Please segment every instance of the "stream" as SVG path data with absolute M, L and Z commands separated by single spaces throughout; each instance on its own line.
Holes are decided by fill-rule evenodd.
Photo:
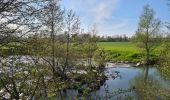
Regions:
M 104 85 L 100 87 L 100 89 L 90 93 L 88 99 L 97 100 L 115 100 L 119 99 L 121 100 L 127 98 L 131 98 L 140 100 L 145 94 L 145 91 L 144 93 L 138 90 L 143 88 L 144 89 L 148 92 L 150 91 L 154 93 L 156 92 L 153 91 L 155 91 L 159 92 L 155 89 L 162 90 L 170 89 L 170 82 L 164 79 L 159 73 L 159 72 L 156 67 L 149 66 L 147 67 L 133 67 L 133 65 L 127 64 L 122 64 L 116 65 L 113 63 L 107 63 L 107 70 L 106 68 L 105 73 L 108 77 L 108 81 L 107 79 Z M 64 100 L 73 100 L 76 98 L 74 97 L 79 97 L 78 91 L 76 90 L 66 90 L 66 93 L 63 93 Z M 146 80 L 151 83 L 149 87 L 151 88 L 145 88 L 148 86 L 145 84 L 143 84 Z M 112 74 L 116 74 L 114 73 L 118 73 L 116 77 L 112 77 Z M 147 93 L 150 95 L 153 95 L 151 94 Z M 154 96 L 157 98 L 160 98 L 158 97 Z M 153 88 L 151 87 L 154 86 Z M 156 95 L 158 94 L 154 94 Z

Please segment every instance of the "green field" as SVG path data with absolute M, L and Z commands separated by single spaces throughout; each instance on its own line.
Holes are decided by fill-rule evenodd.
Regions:
M 137 52 L 135 53 L 139 52 L 139 50 L 134 43 L 128 42 L 99 42 L 98 44 L 99 48 L 104 48 L 102 49 L 112 51 L 127 52 Z
M 144 57 L 142 56 L 144 56 L 141 50 L 141 49 L 138 48 L 135 44 L 136 43 L 128 42 L 98 42 L 98 47 L 104 49 L 106 52 L 106 60 L 113 61 L 129 61 L 136 62 L 141 61 Z M 157 57 L 160 53 L 162 46 L 160 46 L 154 50 L 151 55 L 152 55 L 153 58 Z
M 128 42 L 99 42 L 98 45 L 98 47 L 104 49 L 106 52 L 106 60 L 111 61 L 127 61 L 136 62 L 141 61 L 144 57 L 142 56 L 144 56 L 141 50 L 141 49 L 138 48 L 135 44 L 136 43 Z M 152 52 L 152 56 L 153 58 L 160 54 L 160 49 L 159 47 L 158 49 L 157 49 Z M 158 50 L 159 52 L 157 52 Z

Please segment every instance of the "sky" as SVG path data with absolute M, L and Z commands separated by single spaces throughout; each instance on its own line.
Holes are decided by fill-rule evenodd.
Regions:
M 162 22 L 170 22 L 170 9 L 168 9 L 167 2 L 167 0 L 62 0 L 61 3 L 61 7 L 65 9 L 73 9 L 75 12 L 78 17 L 79 15 L 79 17 L 81 21 L 81 27 L 83 27 L 86 31 L 90 26 L 95 25 L 96 25 L 98 32 L 99 32 L 98 35 L 107 36 L 121 35 L 125 34 L 128 36 L 132 36 L 135 32 L 137 30 L 139 18 L 143 10 L 143 7 L 147 4 L 148 4 L 154 9 L 155 13 L 155 18 L 159 18 Z

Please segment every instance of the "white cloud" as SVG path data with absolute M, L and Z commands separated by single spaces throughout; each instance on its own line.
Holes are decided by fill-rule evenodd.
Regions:
M 67 9 L 69 8 L 74 10 L 80 17 L 82 22 L 82 26 L 86 29 L 88 29 L 89 25 L 91 25 L 95 24 L 98 28 L 97 28 L 101 34 L 108 34 L 115 35 L 112 33 L 118 34 L 122 34 L 120 33 L 126 34 L 120 31 L 124 30 L 123 29 L 129 25 L 129 20 L 124 18 L 120 19 L 116 18 L 114 15 L 114 14 L 117 9 L 119 5 L 119 1 L 121 0 L 63 0 L 64 1 L 68 4 L 64 4 Z
M 120 0 L 65 0 L 65 1 L 70 3 L 66 4 L 66 6 L 70 6 L 68 7 L 74 10 L 74 11 L 79 13 L 81 15 L 79 16 L 87 17 L 93 19 L 93 23 L 99 23 L 105 20 L 110 18 L 111 16 L 112 18 L 112 15 L 118 4 L 118 1 Z
M 108 19 L 110 19 L 114 16 L 111 15 L 113 14 L 115 9 L 116 9 L 118 2 L 118 0 L 105 0 L 107 1 L 102 0 L 104 1 L 100 2 L 95 6 L 94 7 L 92 10 L 92 15 L 93 15 L 95 19 L 95 23 L 100 23 Z

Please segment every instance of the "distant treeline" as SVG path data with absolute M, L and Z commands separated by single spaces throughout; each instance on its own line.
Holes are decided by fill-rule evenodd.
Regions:
M 98 41 L 101 42 L 126 42 L 130 41 L 130 37 L 129 37 L 125 35 L 116 35 L 114 36 L 98 36 Z
M 96 41 L 99 42 L 128 42 L 134 39 L 132 38 L 134 37 L 129 37 L 125 35 L 121 35 L 109 36 L 99 36 L 95 34 L 92 35 L 94 36 Z M 6 42 L 14 42 L 19 41 L 17 42 L 27 41 L 32 38 L 35 37 L 43 38 L 45 39 L 50 38 L 48 34 L 45 33 L 47 32 L 40 32 L 40 33 L 32 35 L 30 35 L 27 37 L 19 37 L 15 35 L 8 37 L 9 38 L 4 40 L 5 41 L 0 41 L 1 42 L 5 43 Z M 74 42 L 77 41 L 81 42 L 82 40 L 82 42 L 86 40 L 87 38 L 91 37 L 92 34 L 84 33 L 74 33 L 76 34 L 72 34 L 70 37 L 70 42 Z M 64 33 L 60 34 L 59 34 L 55 36 L 55 39 L 59 41 L 64 43 L 65 42 L 67 41 L 66 36 L 67 38 L 67 34 L 66 33 L 62 34 Z M 169 38 L 169 36 L 167 36 L 163 38 L 162 36 L 162 40 L 168 40 Z M 3 35 L 0 35 L 0 39 L 3 40 L 4 37 Z
M 126 42 L 130 41 L 130 37 L 126 36 L 127 35 L 122 35 L 108 36 L 99 36 L 95 35 L 98 42 Z M 73 38 L 70 40 L 75 40 L 75 38 L 83 40 L 84 39 L 88 37 L 89 37 L 90 34 L 84 33 L 82 34 L 73 34 L 71 38 Z M 58 40 L 64 41 L 66 36 L 65 34 L 62 34 L 57 36 L 58 38 Z
M 122 35 L 108 36 L 101 36 L 95 35 L 96 38 L 98 42 L 126 42 L 130 41 L 131 37 L 125 36 L 127 35 Z M 89 35 L 91 34 L 85 33 L 80 33 L 82 34 L 78 33 L 74 33 L 76 34 L 72 34 L 70 37 L 71 42 L 75 41 L 75 39 L 78 39 L 83 41 L 85 39 L 91 36 Z M 55 36 L 56 38 L 56 40 L 58 40 L 62 42 L 66 42 L 67 40 L 66 41 L 67 34 L 59 34 Z M 40 37 L 46 37 L 46 38 L 49 36 L 43 33 L 41 33 L 37 35 Z M 13 36 L 12 39 L 20 39 L 18 38 L 16 37 L 18 36 Z M 1 35 L 0 38 L 3 38 Z M 30 38 L 32 37 L 31 35 Z M 23 38 L 19 38 L 21 39 Z M 9 40 L 11 40 L 10 38 Z

